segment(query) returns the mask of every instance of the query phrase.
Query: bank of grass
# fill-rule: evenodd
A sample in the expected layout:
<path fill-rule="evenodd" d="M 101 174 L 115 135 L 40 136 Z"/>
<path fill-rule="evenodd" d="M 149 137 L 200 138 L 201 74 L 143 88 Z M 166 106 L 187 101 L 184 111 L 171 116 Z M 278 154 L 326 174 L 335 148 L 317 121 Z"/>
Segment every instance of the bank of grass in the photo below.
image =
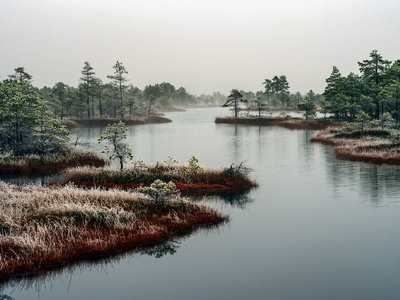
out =
<path fill-rule="evenodd" d="M 92 126 L 106 126 L 112 124 L 117 123 L 121 121 L 126 125 L 135 125 L 154 124 L 169 123 L 173 121 L 169 119 L 161 116 L 154 115 L 152 116 L 145 117 L 123 118 L 101 118 L 79 119 L 74 119 L 73 121 L 79 125 Z"/>
<path fill-rule="evenodd" d="M 100 167 L 107 164 L 107 160 L 99 156 L 93 152 L 80 150 L 73 150 L 60 153 L 40 156 L 38 155 L 11 156 L 0 159 L 0 174 L 45 174 L 51 172 L 55 172 L 69 167 L 84 166 L 86 165 Z"/>
<path fill-rule="evenodd" d="M 355 161 L 361 161 L 375 163 L 400 164 L 400 144 L 394 143 L 390 140 L 391 135 L 389 131 L 376 129 L 359 131 L 346 132 L 342 132 L 339 127 L 330 127 L 318 133 L 318 134 L 311 139 L 312 142 L 319 142 L 328 145 L 335 146 L 335 153 L 338 158 Z"/>
<path fill-rule="evenodd" d="M 159 179 L 165 182 L 172 181 L 182 193 L 194 194 L 198 193 L 202 194 L 206 193 L 223 194 L 233 194 L 247 192 L 253 188 L 257 187 L 257 183 L 249 178 L 247 169 L 240 164 L 236 166 L 232 165 L 231 167 L 222 169 L 202 168 L 194 168 L 187 165 L 171 164 L 159 164 L 151 166 L 137 167 L 121 170 L 117 170 L 100 168 L 82 167 L 65 170 L 66 179 L 65 184 L 71 182 L 79 186 L 90 187 L 96 187 L 125 189 L 132 189 L 141 186 L 148 186 L 156 180 Z"/>
<path fill-rule="evenodd" d="M 32 186 L 18 187 L 0 182 L 0 280 L 11 276 L 36 274 L 84 259 L 106 256 L 137 247 L 150 245 L 182 235 L 187 234 L 203 225 L 210 225 L 228 221 L 228 217 L 205 205 L 173 200 L 158 206 L 144 194 L 115 190 L 108 191 L 96 189 L 85 190 L 70 186 L 55 188 Z"/>
<path fill-rule="evenodd" d="M 220 124 L 234 124 L 262 126 L 278 126 L 290 129 L 300 129 L 321 130 L 333 125 L 332 121 L 328 121 L 320 119 L 307 120 L 303 118 L 299 118 L 275 117 L 222 117 L 224 118 L 218 117 L 215 119 L 215 123 Z"/>

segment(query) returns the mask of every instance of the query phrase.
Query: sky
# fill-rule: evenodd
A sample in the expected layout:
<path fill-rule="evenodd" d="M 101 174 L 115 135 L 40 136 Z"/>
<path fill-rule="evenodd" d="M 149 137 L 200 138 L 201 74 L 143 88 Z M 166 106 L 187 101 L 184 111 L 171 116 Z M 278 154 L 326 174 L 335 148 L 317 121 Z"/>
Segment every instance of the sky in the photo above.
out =
<path fill-rule="evenodd" d="M 108 83 L 107 75 L 113 74 L 113 66 L 118 60 L 126 67 L 129 83 L 142 89 L 149 84 L 168 82 L 177 87 L 183 86 L 192 94 L 211 94 L 217 91 L 227 95 L 231 89 L 254 91 L 263 90 L 263 81 L 277 75 L 286 75 L 292 94 L 298 91 L 303 94 L 311 90 L 317 93 L 322 93 L 326 85 L 325 81 L 335 65 L 345 77 L 351 72 L 359 73 L 357 62 L 368 58 L 372 50 L 377 49 L 384 59 L 392 60 L 400 59 L 400 1 L 396 0 L 263 0 L 231 1 L 209 0 L 196 1 L 186 0 L 61 0 L 0 0 L 0 80 L 4 80 L 18 67 L 22 67 L 33 76 L 33 84 L 38 87 L 52 86 L 58 81 L 77 87 L 85 61 L 89 62 L 97 76 Z"/>

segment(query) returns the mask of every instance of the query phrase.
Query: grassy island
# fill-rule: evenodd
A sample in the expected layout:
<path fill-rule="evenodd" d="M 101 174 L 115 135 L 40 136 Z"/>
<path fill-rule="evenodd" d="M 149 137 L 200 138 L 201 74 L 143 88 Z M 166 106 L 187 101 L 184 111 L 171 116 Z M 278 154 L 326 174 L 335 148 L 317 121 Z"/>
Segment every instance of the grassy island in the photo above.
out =
<path fill-rule="evenodd" d="M 226 117 L 222 118 L 218 116 L 215 120 L 215 123 L 220 124 L 239 124 L 243 125 L 264 126 L 278 126 L 290 129 L 302 129 L 321 130 L 333 125 L 332 121 L 326 121 L 321 119 L 317 119 L 307 120 L 303 118 L 299 118 L 273 117 Z"/>
<path fill-rule="evenodd" d="M 61 153 L 45 155 L 34 155 L 36 154 L 17 156 L 9 156 L 0 159 L 0 174 L 45 174 L 51 172 L 56 172 L 69 167 L 84 166 L 86 165 L 100 167 L 107 164 L 107 160 L 99 156 L 93 152 L 75 150 L 72 150 Z"/>
<path fill-rule="evenodd" d="M 166 182 L 172 181 L 183 194 L 209 193 L 220 194 L 231 194 L 242 193 L 256 187 L 257 183 L 251 180 L 247 174 L 248 170 L 240 164 L 240 165 L 222 169 L 212 169 L 199 167 L 198 165 L 160 164 L 152 166 L 144 166 L 127 169 L 117 170 L 84 167 L 65 170 L 66 183 L 71 182 L 79 186 L 90 187 L 100 187 L 110 189 L 116 188 L 121 189 L 131 189 L 143 186 L 148 186 L 156 180 L 159 179 Z"/>
<path fill-rule="evenodd" d="M 162 241 L 187 234 L 203 225 L 211 226 L 228 220 L 228 217 L 203 204 L 197 204 L 177 198 L 158 206 L 148 195 L 132 192 L 112 190 L 108 191 L 96 189 L 84 190 L 69 186 L 61 188 L 49 188 L 34 186 L 18 187 L 0 182 L 0 279 L 5 279 L 11 276 L 36 274 L 72 263 L 80 260 L 106 256 L 137 247 L 153 245 Z"/>
<path fill-rule="evenodd" d="M 356 130 L 347 131 L 337 127 L 331 127 L 322 131 L 311 139 L 312 142 L 318 142 L 329 145 L 335 146 L 335 153 L 338 158 L 355 161 L 362 161 L 374 163 L 400 164 L 400 144 L 390 131 L 378 129 Z"/>
<path fill-rule="evenodd" d="M 147 117 L 125 118 L 100 118 L 80 119 L 76 119 L 72 120 L 79 125 L 92 126 L 106 126 L 110 124 L 117 123 L 121 121 L 126 125 L 133 125 L 156 124 L 169 123 L 173 121 L 169 119 L 161 116 L 151 116 Z"/>

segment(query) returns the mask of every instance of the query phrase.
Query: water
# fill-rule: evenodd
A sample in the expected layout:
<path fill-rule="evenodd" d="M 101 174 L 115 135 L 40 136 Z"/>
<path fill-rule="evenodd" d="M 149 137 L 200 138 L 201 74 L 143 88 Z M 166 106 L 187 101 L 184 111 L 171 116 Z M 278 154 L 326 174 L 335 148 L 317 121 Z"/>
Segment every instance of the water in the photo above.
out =
<path fill-rule="evenodd" d="M 206 202 L 231 216 L 231 222 L 215 230 L 200 231 L 173 244 L 176 253 L 158 258 L 144 254 L 130 254 L 97 263 L 83 264 L 38 278 L 15 282 L 3 288 L 0 293 L 18 299 L 255 299 L 397 299 L 400 292 L 400 217 L 400 167 L 341 161 L 335 158 L 332 147 L 308 142 L 317 131 L 290 130 L 277 127 L 251 127 L 236 125 L 214 124 L 214 117 L 228 115 L 229 111 L 222 108 L 210 109 L 192 109 L 186 112 L 167 113 L 174 123 L 128 127 L 128 138 L 136 160 L 140 158 L 149 163 L 165 160 L 170 156 L 184 163 L 194 154 L 204 166 L 220 167 L 243 161 L 254 170 L 250 175 L 257 180 L 260 187 L 243 199 L 237 200 L 209 197 Z M 91 147 L 99 151 L 104 147 L 96 142 L 104 128 L 80 128 L 81 133 L 91 142 Z"/>

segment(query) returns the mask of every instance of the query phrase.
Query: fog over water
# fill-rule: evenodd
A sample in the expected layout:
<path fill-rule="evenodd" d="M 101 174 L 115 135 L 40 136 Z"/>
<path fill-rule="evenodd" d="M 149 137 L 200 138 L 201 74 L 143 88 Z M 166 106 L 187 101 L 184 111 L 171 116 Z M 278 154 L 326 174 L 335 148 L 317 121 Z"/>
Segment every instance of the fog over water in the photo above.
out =
<path fill-rule="evenodd" d="M 60 81 L 76 87 L 85 60 L 90 62 L 97 76 L 106 81 L 116 61 L 121 61 L 129 72 L 130 83 L 142 89 L 147 85 L 166 81 L 178 86 L 183 86 L 191 93 L 198 94 L 219 91 L 226 94 L 233 88 L 256 91 L 264 89 L 261 82 L 276 75 L 286 75 L 293 93 L 297 91 L 304 93 L 312 89 L 318 93 L 322 92 L 333 65 L 337 66 L 343 75 L 358 71 L 357 62 L 367 58 L 372 49 L 377 49 L 385 59 L 394 60 L 399 58 L 400 48 L 400 2 L 396 0 L 350 0 L 328 1 L 324 0 L 240 1 L 193 1 L 173 0 L 169 1 L 153 0 L 146 1 L 110 0 L 34 0 L 0 0 L 0 80 L 5 79 L 17 67 L 23 66 L 32 75 L 36 86 L 51 86 Z"/>
<path fill-rule="evenodd" d="M 166 113 L 173 123 L 128 126 L 128 142 L 133 149 L 135 157 L 150 162 L 162 161 L 169 155 L 183 163 L 194 154 L 203 166 L 220 167 L 243 161 L 253 170 L 250 175 L 260 184 L 258 189 L 240 198 L 207 197 L 204 202 L 231 216 L 230 222 L 215 229 L 199 231 L 181 240 L 172 241 L 164 248 L 158 248 L 158 254 L 166 254 L 158 259 L 154 252 L 131 253 L 99 262 L 91 262 L 48 274 L 43 277 L 28 278 L 0 286 L 0 293 L 17 300 L 34 299 L 273 299 L 398 299 L 400 274 L 400 217 L 400 167 L 336 160 L 333 147 L 309 142 L 316 130 L 292 130 L 271 126 L 267 127 L 214 124 L 215 117 L 230 114 L 227 108 L 208 109 L 191 109 L 186 112 Z M 76 128 L 92 143 L 91 148 L 100 151 L 102 146 L 96 143 L 102 128 Z"/>

